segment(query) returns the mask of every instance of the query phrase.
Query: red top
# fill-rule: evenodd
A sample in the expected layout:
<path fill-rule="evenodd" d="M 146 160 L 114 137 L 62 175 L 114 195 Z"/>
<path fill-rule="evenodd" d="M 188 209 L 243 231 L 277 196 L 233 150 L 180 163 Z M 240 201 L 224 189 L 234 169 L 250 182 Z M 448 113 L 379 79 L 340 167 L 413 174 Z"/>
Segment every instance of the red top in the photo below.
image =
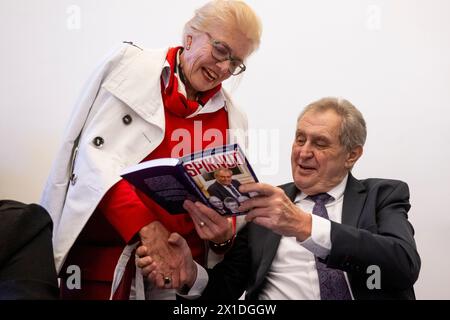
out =
<path fill-rule="evenodd" d="M 186 214 L 176 215 L 171 215 L 149 198 L 135 189 L 126 180 L 121 180 L 112 188 L 106 194 L 98 207 L 103 213 L 111 225 L 118 231 L 125 242 L 130 242 L 142 227 L 156 220 L 161 222 L 170 232 L 177 232 L 186 239 L 196 261 L 203 264 L 205 251 L 203 241 L 198 236 L 190 216 Z M 221 140 L 226 138 L 226 129 L 228 125 L 227 112 L 222 108 L 218 112 L 202 114 L 189 119 L 180 118 L 165 109 L 166 125 L 165 136 L 161 144 L 143 160 L 172 157 L 180 157 L 210 147 L 219 146 L 227 142 Z M 202 139 L 205 131 L 214 128 L 221 132 L 220 137 L 206 141 Z"/>

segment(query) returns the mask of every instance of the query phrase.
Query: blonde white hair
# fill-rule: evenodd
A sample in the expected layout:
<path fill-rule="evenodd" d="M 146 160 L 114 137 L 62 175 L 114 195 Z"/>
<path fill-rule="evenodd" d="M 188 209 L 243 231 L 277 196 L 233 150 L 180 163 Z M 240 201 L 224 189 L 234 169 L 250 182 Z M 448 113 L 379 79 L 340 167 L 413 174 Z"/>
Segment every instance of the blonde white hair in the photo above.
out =
<path fill-rule="evenodd" d="M 251 43 L 252 52 L 259 48 L 262 31 L 262 25 L 260 19 L 255 13 L 244 1 L 238 0 L 214 0 L 207 3 L 195 11 L 194 17 L 193 17 L 185 24 L 183 34 L 183 45 L 187 34 L 193 30 L 208 32 L 211 26 L 218 23 L 237 28 Z"/>

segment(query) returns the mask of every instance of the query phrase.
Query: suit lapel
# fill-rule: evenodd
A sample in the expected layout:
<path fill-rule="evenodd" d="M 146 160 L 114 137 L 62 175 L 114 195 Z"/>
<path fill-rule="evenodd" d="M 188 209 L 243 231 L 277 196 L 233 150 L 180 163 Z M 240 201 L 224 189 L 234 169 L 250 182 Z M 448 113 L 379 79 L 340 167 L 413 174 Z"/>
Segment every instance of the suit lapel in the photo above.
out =
<path fill-rule="evenodd" d="M 342 212 L 342 224 L 348 225 L 356 227 L 364 205 L 367 195 L 365 187 L 356 179 L 349 172 L 349 175 L 344 195 L 343 207 Z"/>
<path fill-rule="evenodd" d="M 256 287 L 258 287 L 260 282 L 265 279 L 265 277 L 268 271 L 277 252 L 279 244 L 282 236 L 271 231 L 266 229 L 267 231 L 264 240 L 261 260 L 260 261 L 260 268 L 258 268 L 258 273 L 256 277 Z M 285 192 L 291 201 L 294 201 L 298 191 L 294 183 L 290 183 L 282 186 L 281 187 Z"/>
<path fill-rule="evenodd" d="M 294 183 L 289 183 L 281 186 L 280 185 L 281 190 L 282 188 L 286 194 L 293 203 L 299 191 L 295 185 Z"/>
<path fill-rule="evenodd" d="M 260 263 L 260 267 L 259 267 L 257 272 L 256 281 L 260 283 L 264 280 L 267 273 L 270 267 L 275 256 L 282 236 L 271 231 L 266 229 L 267 230 L 263 246 L 262 255 Z"/>
<path fill-rule="evenodd" d="M 365 201 L 367 196 L 366 190 L 363 184 L 353 177 L 351 173 L 349 173 L 348 179 L 344 195 L 344 199 L 342 213 L 342 223 L 348 225 L 356 226 L 360 215 L 364 206 Z M 292 202 L 294 202 L 296 196 L 299 191 L 294 183 L 289 183 L 282 186 L 281 187 Z M 278 242 L 277 245 L 278 248 Z"/>

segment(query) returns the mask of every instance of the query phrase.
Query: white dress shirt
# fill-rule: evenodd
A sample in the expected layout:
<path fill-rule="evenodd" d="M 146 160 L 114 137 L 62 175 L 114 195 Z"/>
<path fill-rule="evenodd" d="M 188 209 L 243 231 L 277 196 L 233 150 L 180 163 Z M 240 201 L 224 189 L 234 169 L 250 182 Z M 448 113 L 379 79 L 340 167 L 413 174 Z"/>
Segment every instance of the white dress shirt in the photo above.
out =
<path fill-rule="evenodd" d="M 331 224 L 329 220 L 312 214 L 312 228 L 311 237 L 302 242 L 298 242 L 295 237 L 282 237 L 276 254 L 269 270 L 266 276 L 266 283 L 259 297 L 262 300 L 271 300 L 276 299 L 287 300 L 320 300 L 320 289 L 318 275 L 315 260 L 315 255 L 324 259 L 329 254 L 332 245 L 331 240 Z M 334 199 L 325 205 L 330 220 L 341 224 L 344 193 L 348 175 L 337 186 L 327 192 Z M 314 205 L 313 201 L 307 198 L 307 194 L 299 193 L 295 200 L 295 204 L 304 211 L 308 213 L 312 212 Z M 348 285 L 347 275 L 344 272 L 346 280 Z"/>

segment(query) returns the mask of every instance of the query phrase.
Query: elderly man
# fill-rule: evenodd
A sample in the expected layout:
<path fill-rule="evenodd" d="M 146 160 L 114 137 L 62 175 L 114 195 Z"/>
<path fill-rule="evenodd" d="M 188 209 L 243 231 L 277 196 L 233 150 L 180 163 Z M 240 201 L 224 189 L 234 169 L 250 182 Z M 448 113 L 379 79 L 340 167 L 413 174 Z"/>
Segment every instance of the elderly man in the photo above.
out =
<path fill-rule="evenodd" d="M 299 115 L 291 157 L 293 181 L 278 188 L 265 184 L 247 184 L 240 187 L 240 192 L 258 192 L 261 196 L 247 200 L 241 206 L 240 210 L 251 210 L 246 218 L 249 222 L 237 237 L 225 260 L 207 272 L 193 264 L 183 239 L 175 234 L 171 234 L 170 241 L 180 254 L 180 273 L 187 274 L 183 278 L 185 285 L 183 289 L 190 295 L 201 294 L 204 299 L 224 299 L 237 298 L 247 289 L 246 299 L 415 299 L 413 285 L 419 275 L 420 261 L 413 236 L 414 231 L 406 216 L 410 207 L 408 186 L 405 182 L 383 179 L 373 179 L 358 180 L 352 176 L 351 169 L 362 154 L 366 136 L 366 125 L 361 113 L 348 101 L 335 98 L 325 98 L 311 104 Z M 138 260 L 144 275 L 157 283 L 161 281 L 157 275 L 157 266 L 148 255 Z M 206 220 L 213 212 L 204 206 L 187 202 L 185 205 L 196 223 Z M 138 254 L 145 255 L 146 247 L 141 247 Z"/>

